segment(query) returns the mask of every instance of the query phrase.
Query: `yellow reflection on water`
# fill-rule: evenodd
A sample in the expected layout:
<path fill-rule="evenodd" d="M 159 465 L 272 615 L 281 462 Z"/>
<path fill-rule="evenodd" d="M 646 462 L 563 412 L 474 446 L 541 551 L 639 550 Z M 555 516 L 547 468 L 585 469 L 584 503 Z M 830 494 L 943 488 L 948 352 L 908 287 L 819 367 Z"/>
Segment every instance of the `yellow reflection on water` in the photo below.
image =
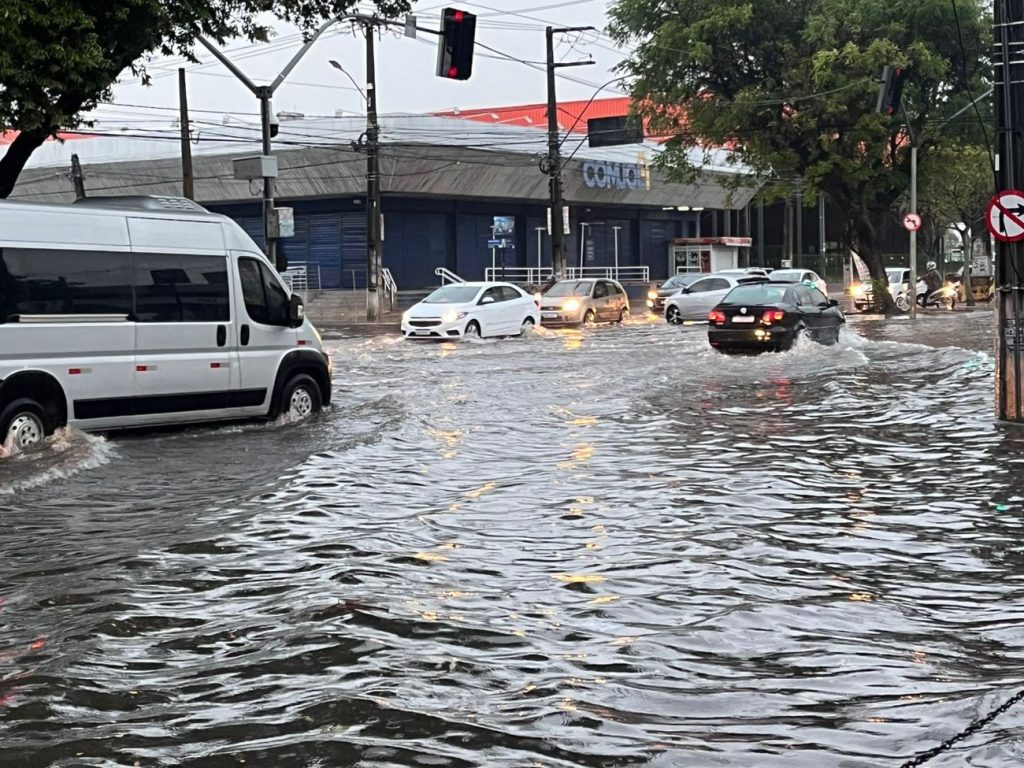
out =
<path fill-rule="evenodd" d="M 585 573 L 558 573 L 552 577 L 565 583 L 584 584 L 600 583 L 605 581 L 605 577 L 601 574 Z"/>
<path fill-rule="evenodd" d="M 466 492 L 465 495 L 469 498 L 478 498 L 492 491 L 496 488 L 496 484 L 493 482 L 487 482 L 481 487 Z"/>

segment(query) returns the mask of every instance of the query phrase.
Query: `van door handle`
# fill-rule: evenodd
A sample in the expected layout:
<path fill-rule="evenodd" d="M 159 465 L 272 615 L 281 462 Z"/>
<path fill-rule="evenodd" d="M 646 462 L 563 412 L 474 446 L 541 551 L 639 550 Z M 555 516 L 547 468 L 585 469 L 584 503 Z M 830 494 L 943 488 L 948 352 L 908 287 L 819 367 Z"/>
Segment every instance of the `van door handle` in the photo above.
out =
<path fill-rule="evenodd" d="M 241 327 L 240 340 L 242 346 L 248 346 L 250 339 L 250 326 L 247 324 L 243 324 Z"/>
<path fill-rule="evenodd" d="M 226 345 L 227 335 L 227 331 L 226 326 L 222 325 L 218 325 L 216 337 L 217 341 L 217 346 L 222 347 Z"/>

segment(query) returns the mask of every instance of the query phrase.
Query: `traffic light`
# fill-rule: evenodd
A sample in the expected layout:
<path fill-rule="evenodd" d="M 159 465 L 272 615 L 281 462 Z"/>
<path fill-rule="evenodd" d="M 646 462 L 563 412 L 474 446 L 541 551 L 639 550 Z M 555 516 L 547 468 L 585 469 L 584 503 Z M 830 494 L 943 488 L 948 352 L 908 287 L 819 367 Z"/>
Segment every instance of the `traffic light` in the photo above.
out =
<path fill-rule="evenodd" d="M 879 92 L 878 101 L 876 109 L 879 113 L 891 116 L 896 114 L 900 110 L 903 87 L 908 75 L 905 68 L 886 65 L 883 70 L 882 81 Z"/>
<path fill-rule="evenodd" d="M 471 76 L 476 20 L 476 15 L 464 11 L 446 7 L 442 13 L 436 75 L 447 79 L 466 80 Z"/>

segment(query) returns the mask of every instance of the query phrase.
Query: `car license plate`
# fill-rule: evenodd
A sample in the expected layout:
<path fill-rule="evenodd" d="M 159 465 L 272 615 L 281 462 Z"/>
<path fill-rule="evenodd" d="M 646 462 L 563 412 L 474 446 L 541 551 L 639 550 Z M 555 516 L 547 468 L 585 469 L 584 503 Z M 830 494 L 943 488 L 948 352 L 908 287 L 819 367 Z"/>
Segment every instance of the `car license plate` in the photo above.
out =
<path fill-rule="evenodd" d="M 431 334 L 431 331 L 427 329 L 421 329 L 414 331 L 415 336 L 416 335 L 423 336 L 427 336 Z"/>
<path fill-rule="evenodd" d="M 542 312 L 542 319 L 557 319 L 559 315 L 557 312 Z"/>
<path fill-rule="evenodd" d="M 756 319 L 752 316 L 736 316 L 732 318 L 732 323 L 753 323 Z"/>

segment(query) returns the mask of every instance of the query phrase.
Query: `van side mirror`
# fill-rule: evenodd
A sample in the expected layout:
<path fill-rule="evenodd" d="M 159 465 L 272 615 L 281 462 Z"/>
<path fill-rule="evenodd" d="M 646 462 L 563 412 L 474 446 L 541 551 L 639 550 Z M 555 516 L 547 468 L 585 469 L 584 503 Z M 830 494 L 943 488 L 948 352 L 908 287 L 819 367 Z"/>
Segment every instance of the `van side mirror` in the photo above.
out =
<path fill-rule="evenodd" d="M 296 294 L 292 294 L 290 299 L 289 308 L 289 314 L 288 318 L 290 327 L 297 328 L 302 326 L 305 318 L 303 300 Z"/>

